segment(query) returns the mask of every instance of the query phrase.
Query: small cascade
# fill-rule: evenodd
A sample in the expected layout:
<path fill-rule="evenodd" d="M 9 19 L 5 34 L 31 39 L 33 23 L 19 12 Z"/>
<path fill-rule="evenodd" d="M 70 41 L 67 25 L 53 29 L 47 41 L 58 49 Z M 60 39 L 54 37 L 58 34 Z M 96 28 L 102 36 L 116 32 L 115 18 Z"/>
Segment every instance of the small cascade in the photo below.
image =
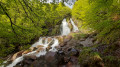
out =
<path fill-rule="evenodd" d="M 71 23 L 73 26 L 73 32 L 75 32 L 79 31 L 78 27 L 76 26 L 71 17 L 70 19 Z"/>
<path fill-rule="evenodd" d="M 44 38 L 40 37 L 38 42 L 37 42 L 30 47 L 34 47 L 39 45 L 42 45 L 43 43 L 42 44 L 43 39 Z"/>
<path fill-rule="evenodd" d="M 54 38 L 54 44 L 50 47 L 53 47 L 48 51 L 56 52 L 57 50 L 55 47 L 59 45 L 59 43 L 58 39 Z"/>
<path fill-rule="evenodd" d="M 6 67 L 13 67 L 18 63 L 24 60 L 24 56 L 30 55 L 36 52 L 37 51 L 33 51 L 31 52 L 26 54 L 22 56 L 15 59 L 12 63 L 13 64 L 10 64 Z"/>
<path fill-rule="evenodd" d="M 70 32 L 70 27 L 69 29 L 68 24 L 65 18 L 64 18 L 62 22 L 62 28 L 61 35 L 68 35 Z"/>

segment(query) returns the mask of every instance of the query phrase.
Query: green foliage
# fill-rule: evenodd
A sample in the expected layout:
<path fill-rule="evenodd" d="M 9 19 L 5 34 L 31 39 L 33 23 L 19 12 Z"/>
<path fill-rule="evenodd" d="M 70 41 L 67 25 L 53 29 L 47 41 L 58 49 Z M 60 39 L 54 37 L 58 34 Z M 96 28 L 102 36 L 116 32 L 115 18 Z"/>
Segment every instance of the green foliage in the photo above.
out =
<path fill-rule="evenodd" d="M 56 4 L 52 3 L 52 4 L 43 3 L 38 0 L 0 0 L 0 39 L 5 39 L 6 41 L 7 42 L 3 43 L 0 41 L 1 42 L 0 45 L 0 56 L 5 56 L 10 53 L 14 50 L 19 50 L 19 48 L 17 47 L 22 46 L 24 47 L 20 49 L 28 48 L 29 47 L 23 45 L 30 43 L 32 39 L 36 38 L 37 37 L 44 36 L 48 34 L 48 30 L 55 27 L 55 25 L 59 24 L 62 19 L 67 16 L 70 16 L 71 10 L 70 8 L 66 7 L 61 3 L 60 4 Z M 18 49 L 14 49 L 14 48 L 18 48 Z M 9 49 L 6 49 L 7 48 Z"/>
<path fill-rule="evenodd" d="M 10 44 L 9 47 L 5 47 L 7 46 L 1 44 L 0 47 L 1 52 L 0 50 L 0 56 L 5 56 L 14 51 L 15 47 L 13 44 Z"/>
<path fill-rule="evenodd" d="M 97 64 L 95 63 L 101 63 L 102 59 L 99 54 L 98 52 L 92 52 L 91 48 L 83 48 L 82 51 L 79 56 L 79 64 L 83 64 L 81 65 L 84 66 L 88 65 L 90 67 L 97 67 Z"/>
<path fill-rule="evenodd" d="M 120 65 L 120 59 L 119 59 L 114 56 L 109 56 L 111 55 L 103 57 L 103 61 L 105 64 L 105 66 L 112 67 L 119 67 Z"/>
<path fill-rule="evenodd" d="M 119 35 L 120 29 L 119 31 L 120 25 L 120 4 L 119 0 L 78 0 L 75 4 L 72 11 L 72 16 L 77 19 L 80 20 L 84 21 L 83 22 L 83 26 L 88 27 L 89 27 L 91 31 L 99 32 L 98 33 L 97 38 L 104 43 L 109 43 L 113 42 L 119 38 L 120 38 L 120 33 Z"/>

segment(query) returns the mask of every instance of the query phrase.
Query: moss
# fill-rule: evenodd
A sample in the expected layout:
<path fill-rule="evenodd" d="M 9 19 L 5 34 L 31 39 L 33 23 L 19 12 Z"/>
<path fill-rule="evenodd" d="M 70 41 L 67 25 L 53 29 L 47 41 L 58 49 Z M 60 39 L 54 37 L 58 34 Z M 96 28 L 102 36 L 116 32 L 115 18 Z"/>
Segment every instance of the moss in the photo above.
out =
<path fill-rule="evenodd" d="M 79 56 L 79 63 L 84 67 L 84 66 L 93 67 L 99 67 L 97 66 L 103 67 L 105 65 L 102 63 L 102 59 L 99 54 L 100 53 L 95 52 L 91 52 L 91 49 L 87 49 L 87 50 L 82 51 Z"/>
<path fill-rule="evenodd" d="M 113 44 L 109 46 L 104 50 L 105 53 L 110 52 L 108 53 L 113 52 L 119 48 L 120 47 L 116 44 Z"/>
<path fill-rule="evenodd" d="M 81 38 L 85 38 L 89 35 L 81 33 L 71 33 L 68 35 L 71 35 L 74 39 L 79 40 Z"/>
<path fill-rule="evenodd" d="M 112 56 L 108 55 L 110 56 L 105 56 L 103 57 L 103 61 L 106 67 L 120 67 L 120 59 L 119 59 L 114 56 Z"/>

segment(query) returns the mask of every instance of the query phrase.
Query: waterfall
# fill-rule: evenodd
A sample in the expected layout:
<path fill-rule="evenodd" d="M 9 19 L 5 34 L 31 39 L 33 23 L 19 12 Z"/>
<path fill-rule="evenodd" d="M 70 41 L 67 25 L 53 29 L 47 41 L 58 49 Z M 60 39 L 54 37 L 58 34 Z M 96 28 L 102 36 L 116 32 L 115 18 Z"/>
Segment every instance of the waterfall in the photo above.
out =
<path fill-rule="evenodd" d="M 52 48 L 48 50 L 49 51 L 56 52 L 57 51 L 56 47 L 59 46 L 59 41 L 55 36 L 54 38 L 48 37 L 40 37 L 38 41 L 31 46 L 30 48 L 35 48 L 33 47 L 38 48 L 36 50 L 32 51 L 17 58 L 10 64 L 6 67 L 13 67 L 20 62 L 23 61 L 25 56 L 36 55 L 34 56 L 39 57 L 46 54 L 47 53 L 47 50 L 46 49 L 50 46 Z M 70 27 L 69 29 L 68 24 L 65 18 L 64 18 L 61 25 L 62 30 L 61 31 L 61 35 L 68 35 L 70 32 Z M 70 18 L 71 23 L 73 26 L 73 32 L 74 32 L 78 31 L 78 27 L 74 24 L 73 20 Z M 43 47 L 38 47 L 41 45 Z M 50 45 L 51 43 L 52 45 Z M 3 65 L 2 67 L 4 67 Z M 53 41 L 53 44 L 52 43 Z"/>
<path fill-rule="evenodd" d="M 61 35 L 68 35 L 70 32 L 70 27 L 69 29 L 68 24 L 65 18 L 64 18 L 62 22 L 62 28 Z"/>
<path fill-rule="evenodd" d="M 71 23 L 73 26 L 73 32 L 75 32 L 79 31 L 78 27 L 74 24 L 73 20 L 70 18 Z"/>

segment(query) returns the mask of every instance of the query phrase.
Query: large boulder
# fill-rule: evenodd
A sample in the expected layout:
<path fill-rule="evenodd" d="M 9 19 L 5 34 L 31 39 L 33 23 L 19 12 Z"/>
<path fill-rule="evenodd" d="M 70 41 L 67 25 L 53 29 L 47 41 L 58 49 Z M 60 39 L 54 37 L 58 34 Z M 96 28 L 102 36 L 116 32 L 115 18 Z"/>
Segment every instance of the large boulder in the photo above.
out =
<path fill-rule="evenodd" d="M 55 57 L 56 53 L 54 52 L 48 52 L 45 56 L 45 60 L 50 63 L 51 63 L 57 59 Z"/>
<path fill-rule="evenodd" d="M 52 67 L 57 67 L 57 61 L 56 56 L 56 52 L 48 52 L 45 56 L 45 60 L 48 66 L 49 67 L 49 66 Z"/>
<path fill-rule="evenodd" d="M 23 60 L 24 64 L 30 64 L 35 60 L 38 58 L 34 55 L 27 55 L 29 56 L 24 56 L 24 62 Z"/>
<path fill-rule="evenodd" d="M 79 51 L 73 48 L 69 48 L 67 54 L 69 56 L 77 56 L 78 58 L 79 54 Z"/>
<path fill-rule="evenodd" d="M 88 38 L 84 41 L 79 42 L 85 47 L 89 47 L 94 45 L 93 40 L 93 38 Z"/>

